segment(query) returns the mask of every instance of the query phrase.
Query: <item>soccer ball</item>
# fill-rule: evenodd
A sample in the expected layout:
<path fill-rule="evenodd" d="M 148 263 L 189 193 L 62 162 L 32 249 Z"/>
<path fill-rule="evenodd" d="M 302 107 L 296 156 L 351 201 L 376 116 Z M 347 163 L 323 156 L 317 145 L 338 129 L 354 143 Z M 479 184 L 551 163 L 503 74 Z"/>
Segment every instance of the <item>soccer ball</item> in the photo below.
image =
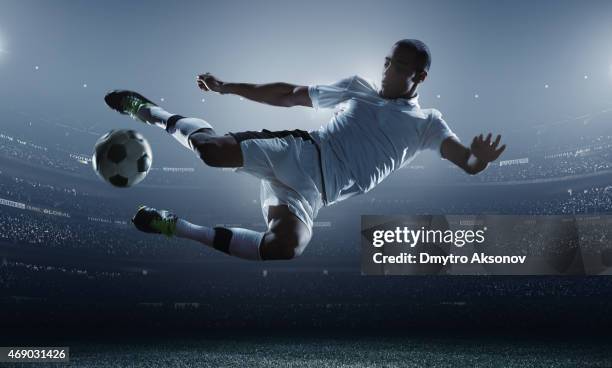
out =
<path fill-rule="evenodd" d="M 138 183 L 144 179 L 150 169 L 152 162 L 152 152 L 149 144 L 141 134 L 132 130 L 112 130 L 98 139 L 95 145 L 92 161 L 93 168 L 100 177 L 111 184 L 117 187 L 129 187 Z"/>

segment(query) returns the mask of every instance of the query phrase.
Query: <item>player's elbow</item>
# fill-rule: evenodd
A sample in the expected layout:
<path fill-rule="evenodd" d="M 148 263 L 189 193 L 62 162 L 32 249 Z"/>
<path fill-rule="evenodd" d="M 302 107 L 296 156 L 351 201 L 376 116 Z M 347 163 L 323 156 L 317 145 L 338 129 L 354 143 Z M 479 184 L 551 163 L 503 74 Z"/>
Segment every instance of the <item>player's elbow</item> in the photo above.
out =
<path fill-rule="evenodd" d="M 280 105 L 286 107 L 301 106 L 312 107 L 312 103 L 310 97 L 308 93 L 308 86 L 295 86 L 290 92 L 286 94 L 281 98 Z"/>
<path fill-rule="evenodd" d="M 277 101 L 276 106 L 285 107 L 292 107 L 296 105 L 293 97 L 292 94 L 286 94 L 288 95 L 284 95 Z"/>

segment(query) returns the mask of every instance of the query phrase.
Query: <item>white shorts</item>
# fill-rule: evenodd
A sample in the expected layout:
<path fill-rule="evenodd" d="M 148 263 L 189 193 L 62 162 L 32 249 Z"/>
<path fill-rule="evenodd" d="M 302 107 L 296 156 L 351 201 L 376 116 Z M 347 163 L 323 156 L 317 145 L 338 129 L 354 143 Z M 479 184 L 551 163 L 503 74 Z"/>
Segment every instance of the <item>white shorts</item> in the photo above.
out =
<path fill-rule="evenodd" d="M 254 131 L 233 133 L 228 133 L 236 138 L 241 147 L 243 159 L 243 166 L 234 170 L 238 172 L 245 172 L 261 179 L 261 188 L 260 197 L 263 216 L 267 224 L 269 206 L 284 205 L 306 225 L 312 234 L 313 222 L 317 215 L 319 210 L 324 204 L 321 193 L 323 187 L 318 149 L 313 141 L 309 137 L 307 132 L 299 130 L 287 131 L 269 131 L 265 129 L 259 132 Z"/>

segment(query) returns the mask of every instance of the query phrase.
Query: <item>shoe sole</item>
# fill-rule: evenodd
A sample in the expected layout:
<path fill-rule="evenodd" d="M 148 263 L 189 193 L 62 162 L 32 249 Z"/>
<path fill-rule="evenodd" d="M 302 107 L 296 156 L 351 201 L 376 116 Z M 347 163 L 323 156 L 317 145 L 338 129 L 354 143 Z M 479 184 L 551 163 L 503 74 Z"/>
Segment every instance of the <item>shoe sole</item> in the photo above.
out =
<path fill-rule="evenodd" d="M 126 112 L 120 107 L 121 103 L 115 99 L 116 95 L 125 94 L 131 94 L 144 101 L 155 106 L 158 105 L 147 98 L 140 94 L 136 92 L 128 90 L 112 90 L 105 95 L 104 99 L 107 106 L 113 110 L 125 115 L 130 115 Z"/>

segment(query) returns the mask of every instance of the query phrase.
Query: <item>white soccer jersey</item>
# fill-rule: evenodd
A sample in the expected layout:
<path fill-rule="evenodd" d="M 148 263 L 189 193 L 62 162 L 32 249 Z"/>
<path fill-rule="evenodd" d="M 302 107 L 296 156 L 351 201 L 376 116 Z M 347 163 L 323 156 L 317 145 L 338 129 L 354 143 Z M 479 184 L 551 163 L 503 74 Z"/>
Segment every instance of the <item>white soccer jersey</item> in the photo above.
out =
<path fill-rule="evenodd" d="M 457 137 L 442 118 L 441 113 L 435 109 L 421 109 L 418 103 L 418 95 L 411 99 L 386 99 L 380 96 L 374 84 L 361 77 L 355 75 L 330 85 L 310 85 L 308 90 L 314 109 L 330 108 L 344 102 L 342 109 L 334 114 L 329 123 L 309 133 L 321 148 L 321 156 L 327 206 L 355 195 L 368 192 L 394 171 L 408 164 L 421 151 L 427 149 L 437 150 L 439 155 L 441 142 L 449 136 Z"/>

